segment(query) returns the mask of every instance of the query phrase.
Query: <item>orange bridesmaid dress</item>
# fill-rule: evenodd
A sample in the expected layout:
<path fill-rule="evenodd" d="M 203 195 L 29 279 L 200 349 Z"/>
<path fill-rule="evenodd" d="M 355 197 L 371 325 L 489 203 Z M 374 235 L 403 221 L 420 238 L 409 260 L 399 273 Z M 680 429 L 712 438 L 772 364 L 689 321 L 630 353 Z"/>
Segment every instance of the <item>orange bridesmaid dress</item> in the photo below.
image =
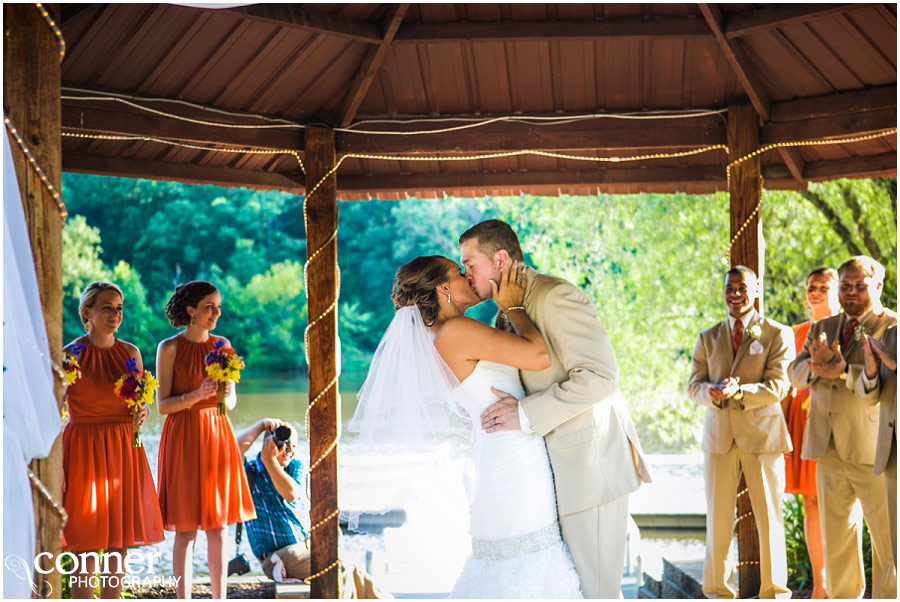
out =
<path fill-rule="evenodd" d="M 254 519 L 256 515 L 243 466 L 243 461 L 229 416 L 218 414 L 216 393 L 214 393 L 188 409 L 166 415 L 161 437 L 158 462 L 159 500 L 165 529 L 177 531 L 209 530 Z M 205 377 L 204 357 L 212 350 L 219 339 L 211 335 L 205 343 L 193 343 L 179 334 L 176 338 L 176 349 L 171 396 L 177 396 L 197 389 Z"/>
<path fill-rule="evenodd" d="M 791 398 L 786 417 L 787 425 L 793 445 L 793 450 L 785 454 L 786 485 L 784 489 L 786 493 L 816 497 L 816 481 L 815 477 L 816 465 L 815 461 L 801 459 L 803 436 L 809 413 L 809 390 L 807 386 L 801 389 L 791 389 Z M 807 322 L 793 326 L 797 354 L 801 351 L 804 345 L 812 321 Z"/>
<path fill-rule="evenodd" d="M 111 348 L 98 348 L 91 344 L 86 335 L 75 341 L 86 345 L 78 359 L 82 376 L 66 390 L 70 418 L 63 435 L 64 505 L 69 517 L 63 533 L 62 545 L 66 550 L 78 552 L 146 545 L 162 541 L 164 537 L 159 505 L 144 447 L 132 447 L 132 413 L 121 399 L 114 394 L 115 383 L 127 371 L 126 362 L 130 357 L 128 349 L 118 338 Z"/>

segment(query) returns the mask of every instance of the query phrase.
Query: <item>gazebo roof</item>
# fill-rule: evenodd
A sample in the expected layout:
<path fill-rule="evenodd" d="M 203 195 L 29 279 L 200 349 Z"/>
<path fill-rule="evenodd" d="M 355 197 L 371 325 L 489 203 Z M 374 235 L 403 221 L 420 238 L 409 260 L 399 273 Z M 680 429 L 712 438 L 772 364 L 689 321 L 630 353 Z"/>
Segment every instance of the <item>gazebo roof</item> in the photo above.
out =
<path fill-rule="evenodd" d="M 68 171 L 303 192 L 303 178 L 295 155 L 268 151 L 292 149 L 303 155 L 303 125 L 334 126 L 337 153 L 457 157 L 475 154 L 539 150 L 594 157 L 623 157 L 687 151 L 726 143 L 728 105 L 750 101 L 761 118 L 761 144 L 858 135 L 896 127 L 896 4 L 268 4 L 216 10 L 161 4 L 61 4 L 61 26 L 68 48 L 62 67 L 63 168 Z M 421 161 L 348 157 L 338 170 L 338 198 L 465 195 L 538 194 L 657 191 L 708 192 L 725 188 L 726 152 L 718 149 L 688 156 L 607 163 L 538 155 L 518 155 L 468 160 Z M 807 181 L 847 177 L 896 176 L 896 134 L 845 144 L 778 149 L 763 154 L 763 174 L 767 188 L 799 188 Z M 512 118 L 464 129 L 451 129 L 494 117 Z M 355 132 L 449 130 L 410 135 Z M 118 139 L 77 138 L 71 134 L 112 135 Z M 268 126 L 234 128 L 211 123 Z M 221 152 L 212 147 L 257 151 Z"/>

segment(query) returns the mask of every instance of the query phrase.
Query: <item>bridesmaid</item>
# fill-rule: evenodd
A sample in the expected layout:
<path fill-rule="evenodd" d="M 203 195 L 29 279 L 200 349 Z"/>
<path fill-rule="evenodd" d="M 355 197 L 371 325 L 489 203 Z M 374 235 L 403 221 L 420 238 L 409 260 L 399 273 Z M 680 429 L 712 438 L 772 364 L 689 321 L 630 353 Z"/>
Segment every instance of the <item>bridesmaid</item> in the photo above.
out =
<path fill-rule="evenodd" d="M 152 544 L 163 540 L 163 527 L 156 493 L 144 448 L 132 446 L 132 423 L 143 424 L 149 414 L 147 406 L 136 416 L 114 392 L 115 383 L 127 370 L 126 361 L 134 357 L 139 370 L 143 369 L 141 355 L 137 347 L 114 337 L 123 317 L 123 295 L 119 287 L 112 283 L 93 282 L 86 287 L 81 295 L 79 312 L 87 334 L 76 339 L 65 348 L 75 352 L 75 345 L 85 345 L 79 354 L 81 377 L 66 390 L 70 419 L 63 434 L 64 506 L 69 516 L 63 535 L 63 549 L 76 553 L 104 551 L 111 556 L 111 574 L 103 574 L 101 598 L 119 598 L 122 588 L 123 566 L 113 553 L 118 553 L 123 560 L 129 547 Z M 87 555 L 71 588 L 72 598 L 92 598 L 94 588 L 85 582 L 98 570 L 94 557 Z"/>
<path fill-rule="evenodd" d="M 794 450 L 785 454 L 786 483 L 785 492 L 801 496 L 804 510 L 804 532 L 814 580 L 812 598 L 825 598 L 825 571 L 815 475 L 816 469 L 815 462 L 801 459 L 803 436 L 809 412 L 809 388 L 793 389 L 782 403 L 786 405 L 786 419 Z M 812 322 L 837 314 L 840 308 L 838 297 L 838 274 L 833 268 L 819 267 L 812 271 L 807 278 L 805 294 L 805 305 L 810 308 L 812 317 L 810 321 L 793 326 L 797 353 L 802 349 Z"/>
<path fill-rule="evenodd" d="M 226 593 L 225 549 L 223 543 L 224 527 L 256 518 L 242 460 L 230 419 L 218 413 L 215 383 L 205 377 L 204 358 L 220 340 L 231 346 L 224 337 L 211 334 L 221 313 L 221 296 L 213 285 L 204 281 L 193 281 L 179 286 L 166 305 L 166 316 L 174 328 L 185 327 L 181 333 L 160 343 L 157 352 L 159 412 L 166 416 L 161 437 L 158 468 L 160 506 L 165 529 L 176 531 L 173 555 L 174 574 L 178 581 L 176 591 L 178 598 L 191 598 L 194 543 L 198 529 L 207 532 L 209 571 L 213 598 L 224 598 Z M 237 404 L 233 384 L 227 387 L 226 407 L 230 410 Z"/>

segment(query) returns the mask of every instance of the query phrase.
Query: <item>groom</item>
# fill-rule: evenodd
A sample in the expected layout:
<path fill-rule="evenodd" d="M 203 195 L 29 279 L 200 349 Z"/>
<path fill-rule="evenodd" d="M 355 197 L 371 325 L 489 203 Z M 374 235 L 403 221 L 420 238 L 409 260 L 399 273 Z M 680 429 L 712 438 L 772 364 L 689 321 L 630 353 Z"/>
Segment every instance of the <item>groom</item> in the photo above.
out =
<path fill-rule="evenodd" d="M 650 480 L 635 429 L 617 386 L 617 366 L 612 346 L 594 305 L 577 287 L 562 279 L 540 274 L 528 267 L 524 300 L 524 310 L 542 333 L 550 350 L 552 365 L 543 371 L 520 371 L 527 396 L 520 401 L 502 391 L 493 389 L 500 399 L 482 414 L 482 425 L 488 433 L 519 429 L 544 436 L 553 470 L 562 535 L 571 552 L 585 598 L 620 598 L 628 515 L 628 494 Z M 470 285 L 482 301 L 492 297 L 491 280 L 499 282 L 501 271 L 512 261 L 524 262 L 517 236 L 508 224 L 496 219 L 477 224 L 459 236 L 461 262 Z"/>

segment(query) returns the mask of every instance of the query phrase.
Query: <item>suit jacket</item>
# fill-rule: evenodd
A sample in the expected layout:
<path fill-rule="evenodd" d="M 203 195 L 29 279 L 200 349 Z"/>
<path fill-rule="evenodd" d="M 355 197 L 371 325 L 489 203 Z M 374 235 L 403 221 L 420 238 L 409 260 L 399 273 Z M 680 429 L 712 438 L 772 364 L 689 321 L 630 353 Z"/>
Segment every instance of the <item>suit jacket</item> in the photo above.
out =
<path fill-rule="evenodd" d="M 878 403 L 880 408 L 879 414 L 878 433 L 874 463 L 874 474 L 881 474 L 886 468 L 889 458 L 896 431 L 897 374 L 881 363 L 876 378 L 876 386 L 870 391 L 866 392 L 862 370 L 857 378 L 855 384 L 855 391 L 865 402 L 873 405 Z M 892 326 L 886 330 L 881 341 L 896 354 L 897 350 L 897 326 Z"/>
<path fill-rule="evenodd" d="M 821 333 L 825 333 L 829 343 L 840 338 L 848 319 L 844 312 L 813 323 L 809 331 L 803 348 L 789 367 L 788 374 L 792 384 L 797 387 L 810 385 L 810 409 L 803 440 L 802 459 L 816 460 L 824 454 L 832 437 L 839 457 L 849 463 L 874 464 L 878 427 L 878 410 L 855 392 L 855 383 L 864 367 L 864 353 L 862 343 L 852 338 L 842 353 L 848 365 L 846 378 L 819 378 L 811 373 L 808 366 L 810 359 L 809 346 Z M 880 314 L 870 310 L 860 318 L 860 324 L 869 331 L 870 335 L 880 340 L 889 326 L 896 325 L 896 313 L 883 309 Z"/>
<path fill-rule="evenodd" d="M 527 314 L 542 334 L 550 352 L 551 364 L 546 370 L 520 372 L 527 396 L 519 402 L 536 432 L 545 438 L 554 475 L 559 515 L 565 515 L 581 511 L 607 502 L 636 490 L 642 481 L 651 482 L 634 425 L 617 385 L 617 366 L 612 346 L 594 305 L 576 286 L 562 279 L 540 274 L 529 268 L 524 303 Z"/>
<path fill-rule="evenodd" d="M 693 352 L 693 367 L 689 382 L 690 399 L 707 408 L 702 449 L 711 453 L 723 453 L 729 451 L 733 440 L 740 450 L 752 453 L 771 453 L 791 451 L 792 445 L 780 402 L 789 389 L 786 368 L 795 355 L 793 332 L 790 328 L 768 319 L 763 318 L 753 311 L 736 354 L 732 350 L 731 333 L 727 319 L 700 333 Z M 739 377 L 743 399 L 730 399 L 720 408 L 714 402 L 708 391 L 708 385 L 717 383 L 729 377 Z M 759 345 L 755 345 L 749 332 L 757 324 L 760 328 Z"/>

